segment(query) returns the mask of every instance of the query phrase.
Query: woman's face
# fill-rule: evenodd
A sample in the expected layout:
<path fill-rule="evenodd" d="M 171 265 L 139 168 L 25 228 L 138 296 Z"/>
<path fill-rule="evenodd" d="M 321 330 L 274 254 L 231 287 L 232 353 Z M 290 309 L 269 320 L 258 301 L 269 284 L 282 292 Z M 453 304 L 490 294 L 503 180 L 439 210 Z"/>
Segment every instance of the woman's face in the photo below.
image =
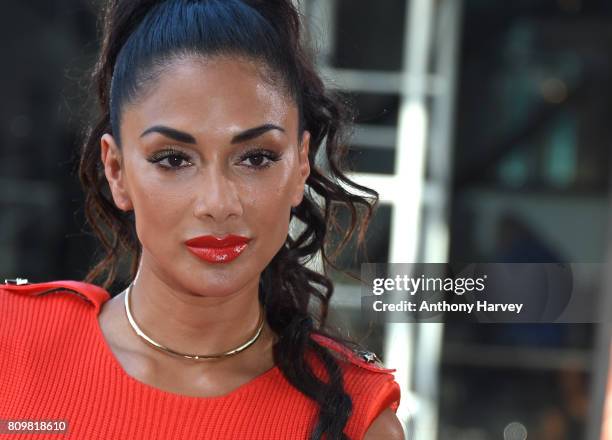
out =
<path fill-rule="evenodd" d="M 101 155 L 115 204 L 124 211 L 134 210 L 137 234 L 142 246 L 142 270 L 151 271 L 169 286 L 209 296 L 222 296 L 257 283 L 260 274 L 284 243 L 288 233 L 290 210 L 301 202 L 305 183 L 310 171 L 308 159 L 309 133 L 298 139 L 298 110 L 280 88 L 270 85 L 255 64 L 238 58 L 218 57 L 205 60 L 193 59 L 176 62 L 135 102 L 124 107 L 121 122 L 121 152 L 110 133 L 101 138 Z M 237 258 L 221 264 L 200 259 L 185 246 L 185 241 L 202 235 L 213 235 L 220 238 L 230 234 L 245 236 L 251 240 Z"/>

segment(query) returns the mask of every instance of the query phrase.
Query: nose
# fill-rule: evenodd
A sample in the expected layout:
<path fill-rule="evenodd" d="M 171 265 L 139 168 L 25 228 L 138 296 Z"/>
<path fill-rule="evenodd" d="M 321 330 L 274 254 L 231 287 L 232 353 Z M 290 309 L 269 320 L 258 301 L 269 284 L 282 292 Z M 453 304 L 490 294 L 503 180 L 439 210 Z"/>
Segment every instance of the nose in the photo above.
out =
<path fill-rule="evenodd" d="M 232 216 L 241 216 L 243 211 L 236 183 L 226 176 L 224 174 L 222 170 L 209 168 L 202 170 L 201 174 L 202 178 L 198 180 L 196 191 L 197 195 L 194 207 L 194 216 L 201 219 L 212 219 L 217 223 L 221 223 L 228 220 Z"/>

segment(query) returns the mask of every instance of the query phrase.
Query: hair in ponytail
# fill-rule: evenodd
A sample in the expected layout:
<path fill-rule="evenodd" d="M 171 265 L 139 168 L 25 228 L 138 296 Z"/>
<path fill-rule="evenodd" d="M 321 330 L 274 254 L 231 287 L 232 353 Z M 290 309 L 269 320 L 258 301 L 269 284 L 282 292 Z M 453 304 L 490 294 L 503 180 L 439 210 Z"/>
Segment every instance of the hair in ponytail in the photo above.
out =
<path fill-rule="evenodd" d="M 328 254 L 329 238 L 337 226 L 335 219 L 337 208 L 349 209 L 351 222 L 336 250 L 336 255 L 343 249 L 354 233 L 358 231 L 357 246 L 362 245 L 366 229 L 378 200 L 377 193 L 350 180 L 342 171 L 347 146 L 344 137 L 353 119 L 352 110 L 337 96 L 326 89 L 301 41 L 299 14 L 290 0 L 110 0 L 104 14 L 101 52 L 92 76 L 99 104 L 99 117 L 87 130 L 79 164 L 79 174 L 85 194 L 85 215 L 103 247 L 104 256 L 91 269 L 84 280 L 90 283 L 104 275 L 103 287 L 107 288 L 117 279 L 120 256 L 127 255 L 130 262 L 130 279 L 135 277 L 141 252 L 134 225 L 133 214 L 121 211 L 113 203 L 99 156 L 99 142 L 103 133 L 112 133 L 120 147 L 119 125 L 122 108 L 137 97 L 176 59 L 189 56 L 236 55 L 260 62 L 273 82 L 284 90 L 297 106 L 300 120 L 299 136 L 306 128 L 311 134 L 309 157 L 311 171 L 302 203 L 291 211 L 291 216 L 305 225 L 297 237 L 288 236 L 285 243 L 262 273 L 259 294 L 269 325 L 280 338 L 274 347 L 275 361 L 289 383 L 319 404 L 319 416 L 310 439 L 347 439 L 343 431 L 352 411 L 352 402 L 344 387 L 340 366 L 334 353 L 311 338 L 312 333 L 324 335 L 354 349 L 359 344 L 341 337 L 326 326 L 328 308 L 334 287 L 327 274 L 328 267 L 337 268 Z M 330 380 L 325 382 L 316 377 L 304 357 L 305 351 L 311 351 L 322 361 Z M 319 273 L 304 266 L 320 251 L 325 273 Z M 324 172 L 314 164 L 320 148 L 324 149 L 328 169 Z M 369 196 L 355 195 L 345 188 L 355 189 Z M 308 308 L 312 298 L 316 304 L 315 313 Z"/>

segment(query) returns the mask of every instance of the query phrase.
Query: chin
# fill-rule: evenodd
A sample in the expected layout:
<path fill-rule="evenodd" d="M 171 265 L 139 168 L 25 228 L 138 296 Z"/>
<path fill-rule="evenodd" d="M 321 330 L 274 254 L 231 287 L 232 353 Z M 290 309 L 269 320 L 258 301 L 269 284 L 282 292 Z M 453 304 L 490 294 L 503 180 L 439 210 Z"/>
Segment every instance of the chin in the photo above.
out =
<path fill-rule="evenodd" d="M 248 278 L 241 274 L 237 274 L 235 270 L 225 274 L 215 273 L 211 273 L 211 271 L 203 270 L 200 276 L 196 277 L 190 276 L 191 281 L 189 283 L 188 288 L 193 292 L 200 296 L 219 297 L 224 297 L 235 293 L 248 284 Z"/>

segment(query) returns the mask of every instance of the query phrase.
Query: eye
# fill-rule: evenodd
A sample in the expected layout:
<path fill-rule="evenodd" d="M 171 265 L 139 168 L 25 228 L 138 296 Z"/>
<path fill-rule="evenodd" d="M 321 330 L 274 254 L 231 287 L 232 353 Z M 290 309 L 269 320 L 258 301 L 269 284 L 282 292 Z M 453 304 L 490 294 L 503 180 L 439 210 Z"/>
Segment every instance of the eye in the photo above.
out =
<path fill-rule="evenodd" d="M 189 161 L 189 157 L 183 153 L 177 150 L 170 149 L 168 150 L 160 151 L 147 159 L 149 162 L 158 164 L 158 166 L 166 170 L 175 170 L 187 167 L 192 165 Z M 185 161 L 186 165 L 182 165 Z"/>
<path fill-rule="evenodd" d="M 250 163 L 245 166 L 255 169 L 261 169 L 268 168 L 274 162 L 280 160 L 280 155 L 274 151 L 263 149 L 255 149 L 248 152 L 242 156 L 240 160 L 241 162 L 250 161 Z"/>

